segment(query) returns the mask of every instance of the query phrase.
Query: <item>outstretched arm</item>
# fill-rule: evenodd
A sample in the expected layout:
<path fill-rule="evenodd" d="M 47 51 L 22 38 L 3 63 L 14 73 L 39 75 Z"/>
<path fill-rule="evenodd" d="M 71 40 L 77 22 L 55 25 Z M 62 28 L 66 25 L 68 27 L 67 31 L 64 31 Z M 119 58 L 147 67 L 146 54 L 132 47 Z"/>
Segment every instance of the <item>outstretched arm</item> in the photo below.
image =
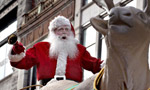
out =
<path fill-rule="evenodd" d="M 84 53 L 82 57 L 82 64 L 81 64 L 84 69 L 91 71 L 94 73 L 96 73 L 100 71 L 101 67 L 100 65 L 101 65 L 103 61 L 101 59 L 97 59 L 97 58 L 91 56 L 89 52 L 85 49 Z"/>
<path fill-rule="evenodd" d="M 13 44 L 13 47 L 10 51 L 8 56 L 10 60 L 11 65 L 14 67 L 21 69 L 30 69 L 33 65 L 37 64 L 37 62 L 35 52 L 35 47 L 28 49 L 25 53 L 25 49 L 24 46 L 20 43 L 17 42 L 14 46 Z"/>

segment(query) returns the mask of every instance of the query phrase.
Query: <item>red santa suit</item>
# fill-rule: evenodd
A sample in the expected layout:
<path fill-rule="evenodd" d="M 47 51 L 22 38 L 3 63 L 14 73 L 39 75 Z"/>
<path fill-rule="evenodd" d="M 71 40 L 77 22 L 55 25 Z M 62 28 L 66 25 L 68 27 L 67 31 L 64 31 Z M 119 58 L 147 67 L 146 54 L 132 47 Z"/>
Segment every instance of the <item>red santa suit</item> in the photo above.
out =
<path fill-rule="evenodd" d="M 17 47 L 15 47 L 11 50 L 15 52 L 19 51 L 19 54 L 12 55 L 10 52 L 9 57 L 12 66 L 21 69 L 27 69 L 27 70 L 31 68 L 32 66 L 36 65 L 37 69 L 37 78 L 38 80 L 52 78 L 56 75 L 56 71 L 59 55 L 58 58 L 50 57 L 50 53 L 51 51 L 50 49 L 52 44 L 49 42 L 40 42 L 36 44 L 31 48 L 29 49 L 25 52 L 23 47 L 20 43 Z M 96 58 L 92 57 L 83 45 L 79 44 L 76 43 L 77 49 L 78 51 L 75 57 L 73 58 L 68 57 L 70 56 L 66 56 L 66 65 L 64 66 L 65 68 L 65 75 L 66 79 L 68 79 L 76 81 L 81 82 L 83 78 L 83 68 L 87 70 L 91 71 L 94 73 L 99 72 L 101 68 L 100 69 L 100 65 L 102 62 L 101 60 Z M 73 30 L 73 27 L 72 28 Z"/>

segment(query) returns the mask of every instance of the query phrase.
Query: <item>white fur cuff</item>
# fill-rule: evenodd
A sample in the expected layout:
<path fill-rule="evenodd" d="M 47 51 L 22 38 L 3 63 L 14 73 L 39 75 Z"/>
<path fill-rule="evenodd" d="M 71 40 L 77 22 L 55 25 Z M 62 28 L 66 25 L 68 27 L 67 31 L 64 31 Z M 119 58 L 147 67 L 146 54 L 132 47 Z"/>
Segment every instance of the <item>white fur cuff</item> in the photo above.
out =
<path fill-rule="evenodd" d="M 79 44 L 79 40 L 75 38 L 75 43 L 78 44 Z"/>
<path fill-rule="evenodd" d="M 9 58 L 11 62 L 18 62 L 25 57 L 25 53 L 23 52 L 19 54 L 13 55 L 9 52 L 8 57 Z"/>

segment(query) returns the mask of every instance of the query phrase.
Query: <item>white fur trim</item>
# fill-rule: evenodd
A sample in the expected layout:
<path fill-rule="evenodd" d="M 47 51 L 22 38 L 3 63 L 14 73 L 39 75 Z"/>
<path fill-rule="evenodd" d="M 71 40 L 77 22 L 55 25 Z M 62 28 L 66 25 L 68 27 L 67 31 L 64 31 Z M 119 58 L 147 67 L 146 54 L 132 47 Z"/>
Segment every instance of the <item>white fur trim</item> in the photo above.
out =
<path fill-rule="evenodd" d="M 63 16 L 58 16 L 56 17 L 50 22 L 49 29 L 51 31 L 60 26 L 66 25 L 70 27 L 71 29 L 70 22 L 67 18 L 66 18 Z"/>
<path fill-rule="evenodd" d="M 11 50 L 10 50 L 8 55 L 8 59 L 9 58 L 11 62 L 18 62 L 25 57 L 25 53 L 23 52 L 19 54 L 13 55 L 11 54 Z"/>
<path fill-rule="evenodd" d="M 77 44 L 79 44 L 79 40 L 75 38 L 76 45 Z"/>
<path fill-rule="evenodd" d="M 61 76 L 65 75 L 66 71 L 67 58 L 68 54 L 64 51 L 61 51 L 58 56 L 56 70 L 55 75 Z"/>

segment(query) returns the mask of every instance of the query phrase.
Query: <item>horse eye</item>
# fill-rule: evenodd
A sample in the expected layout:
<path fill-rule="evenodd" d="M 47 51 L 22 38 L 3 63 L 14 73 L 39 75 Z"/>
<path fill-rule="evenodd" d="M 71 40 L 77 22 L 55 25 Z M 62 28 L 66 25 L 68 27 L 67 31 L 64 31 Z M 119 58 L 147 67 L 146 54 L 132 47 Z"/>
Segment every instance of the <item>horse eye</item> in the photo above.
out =
<path fill-rule="evenodd" d="M 114 14 L 112 13 L 110 13 L 109 16 L 110 17 L 114 16 Z"/>
<path fill-rule="evenodd" d="M 146 18 L 144 14 L 145 13 L 138 13 L 139 18 L 144 19 L 142 20 L 146 20 Z"/>

